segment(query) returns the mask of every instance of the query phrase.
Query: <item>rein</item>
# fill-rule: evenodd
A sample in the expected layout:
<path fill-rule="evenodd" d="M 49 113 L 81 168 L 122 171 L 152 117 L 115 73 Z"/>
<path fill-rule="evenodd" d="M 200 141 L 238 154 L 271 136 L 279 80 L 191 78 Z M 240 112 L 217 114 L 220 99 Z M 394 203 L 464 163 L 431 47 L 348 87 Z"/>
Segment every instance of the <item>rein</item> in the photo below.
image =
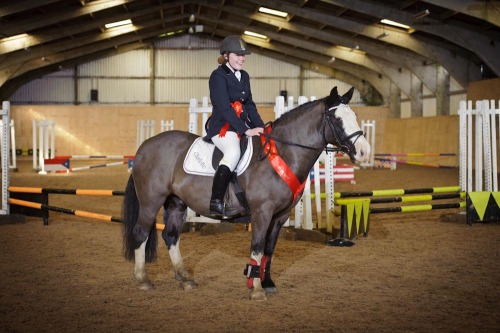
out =
<path fill-rule="evenodd" d="M 286 140 L 282 139 L 271 134 L 266 132 L 265 132 L 260 135 L 265 137 L 266 138 L 259 151 L 258 158 L 259 161 L 265 159 L 270 152 L 270 150 L 267 151 L 267 153 L 263 153 L 266 146 L 269 144 L 270 140 L 273 140 L 284 144 L 298 147 L 311 150 L 318 151 L 323 151 L 323 149 L 321 149 L 296 143 Z M 271 125 L 271 133 L 274 128 L 272 126 L 273 122 L 271 121 L 267 123 L 266 123 L 264 127 L 266 128 Z"/>
<path fill-rule="evenodd" d="M 349 135 L 342 138 L 342 136 L 333 124 L 336 119 L 333 111 L 337 109 L 340 105 L 332 107 L 325 113 L 324 124 L 322 133 L 325 144 L 325 148 L 317 148 L 292 142 L 272 135 L 271 133 L 274 128 L 272 126 L 273 122 L 271 121 L 267 122 L 264 127 L 271 126 L 271 132 L 269 133 L 265 132 L 260 135 L 266 138 L 259 151 L 258 158 L 259 162 L 269 156 L 270 150 L 265 153 L 264 152 L 265 147 L 269 144 L 270 140 L 273 140 L 284 144 L 320 152 L 325 151 L 326 153 L 333 152 L 344 152 L 350 156 L 351 149 L 344 143 L 347 141 L 356 136 L 356 139 L 353 144 L 355 143 L 360 136 L 364 134 L 362 131 L 357 131 Z M 334 135 L 336 140 L 340 147 L 328 147 L 328 143 L 325 137 L 325 131 L 326 123 L 328 123 L 330 129 Z"/>

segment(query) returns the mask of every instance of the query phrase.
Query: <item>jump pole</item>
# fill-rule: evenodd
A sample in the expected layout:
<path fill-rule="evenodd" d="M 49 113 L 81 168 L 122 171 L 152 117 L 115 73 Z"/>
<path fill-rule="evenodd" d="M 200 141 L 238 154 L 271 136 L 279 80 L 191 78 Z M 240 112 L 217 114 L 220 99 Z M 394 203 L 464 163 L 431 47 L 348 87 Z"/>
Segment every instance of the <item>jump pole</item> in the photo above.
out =
<path fill-rule="evenodd" d="M 10 122 L 10 104 L 7 100 L 2 103 L 2 109 L 0 110 L 0 114 L 2 118 L 2 123 L 1 144 L 1 158 L 2 180 L 2 200 L 0 212 L 1 215 L 9 215 L 10 213 L 8 202 L 9 196 L 8 188 L 10 180 L 10 172 L 9 168 L 10 164 L 9 159 L 10 136 L 8 130 Z"/>
<path fill-rule="evenodd" d="M 54 194 L 78 195 L 87 196 L 124 196 L 124 191 L 109 190 L 89 189 L 53 189 L 45 188 L 25 187 L 21 187 L 12 186 L 8 187 L 8 192 L 22 193 L 43 194 L 41 193 Z"/>
<path fill-rule="evenodd" d="M 412 189 L 397 189 L 377 190 L 362 192 L 337 192 L 333 194 L 336 199 L 344 198 L 367 197 L 375 197 L 397 195 L 419 194 L 440 193 L 448 193 L 453 192 L 457 193 L 461 192 L 461 186 L 449 186 L 445 187 L 420 188 Z"/>
<path fill-rule="evenodd" d="M 92 169 L 108 167 L 115 166 L 124 165 L 128 165 L 130 161 L 126 160 L 128 161 L 113 162 L 104 164 L 93 165 L 89 166 L 85 166 L 73 168 L 71 168 L 64 170 L 58 170 L 55 172 L 60 173 L 66 173 Z"/>
<path fill-rule="evenodd" d="M 442 168 L 455 168 L 455 166 L 451 165 L 443 165 L 434 163 L 430 163 L 414 161 L 410 161 L 393 158 L 390 159 L 386 158 L 378 158 L 378 157 L 374 159 L 376 160 L 388 162 L 402 164 L 414 165 L 421 166 L 429 167 Z"/>
<path fill-rule="evenodd" d="M 65 208 L 53 206 L 45 204 L 32 202 L 18 199 L 10 198 L 8 203 L 15 205 L 41 210 L 50 211 L 71 215 L 93 219 L 108 222 L 124 222 L 123 219 L 107 215 L 80 210 L 76 210 Z M 164 225 L 156 223 L 156 230 L 164 230 Z"/>
<path fill-rule="evenodd" d="M 125 192 L 123 191 L 110 190 L 92 189 L 58 189 L 29 187 L 23 187 L 10 186 L 7 190 L 13 193 L 41 194 L 47 197 L 47 199 L 43 201 L 48 202 L 48 194 L 58 194 L 84 196 L 124 196 Z M 46 211 L 52 211 L 60 213 L 78 216 L 110 222 L 124 222 L 121 218 L 108 215 L 80 210 L 76 210 L 53 206 L 43 203 L 34 202 L 15 198 L 9 198 L 8 203 L 15 205 Z M 163 230 L 164 226 L 163 224 L 156 224 L 157 230 Z"/>
<path fill-rule="evenodd" d="M 67 173 L 77 171 L 121 165 L 128 164 L 130 170 L 134 157 L 133 155 L 60 155 L 53 158 L 55 159 L 44 159 L 44 163 L 46 171 L 50 171 L 58 173 Z M 113 162 L 102 164 L 70 168 L 69 160 L 80 160 L 82 159 L 128 159 L 125 161 Z"/>
<path fill-rule="evenodd" d="M 369 213 L 372 214 L 382 213 L 401 212 L 399 213 L 412 212 L 426 211 L 435 210 L 445 209 L 462 208 L 466 208 L 466 201 L 457 203 L 438 204 L 418 205 L 414 205 L 394 207 L 370 208 Z"/>
<path fill-rule="evenodd" d="M 59 156 L 55 156 L 54 158 L 65 159 L 133 159 L 135 155 L 63 155 Z"/>
<path fill-rule="evenodd" d="M 435 187 L 437 188 L 415 189 L 408 189 L 386 190 L 366 192 L 350 193 L 344 192 L 343 197 L 335 202 L 340 205 L 340 210 L 336 210 L 335 214 L 340 216 L 340 229 L 339 236 L 332 240 L 328 241 L 327 245 L 334 246 L 350 246 L 354 245 L 353 239 L 360 234 L 367 236 L 369 228 L 369 214 L 396 213 L 404 213 L 428 211 L 434 210 L 464 208 L 468 206 L 466 201 L 450 203 L 434 204 L 427 204 L 381 207 L 373 207 L 374 204 L 402 202 L 421 202 L 450 199 L 458 199 L 462 200 L 467 197 L 465 192 L 456 192 L 457 187 Z M 400 194 L 414 194 L 417 193 L 438 193 L 436 194 L 422 194 L 391 197 L 378 197 L 387 195 Z M 440 193 L 442 192 L 453 192 L 451 193 Z M 342 196 L 336 193 L 338 197 Z"/>
<path fill-rule="evenodd" d="M 456 154 L 455 153 L 378 153 L 380 154 L 375 154 L 376 157 L 429 157 L 427 156 L 434 157 L 452 156 L 456 156 Z"/>

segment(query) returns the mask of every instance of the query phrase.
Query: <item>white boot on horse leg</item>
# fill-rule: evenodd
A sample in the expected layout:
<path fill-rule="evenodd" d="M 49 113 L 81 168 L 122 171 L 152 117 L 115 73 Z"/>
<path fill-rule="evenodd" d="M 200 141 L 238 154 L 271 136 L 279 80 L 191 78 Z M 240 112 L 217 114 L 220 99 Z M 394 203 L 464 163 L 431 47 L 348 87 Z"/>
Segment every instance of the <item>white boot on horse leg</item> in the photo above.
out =
<path fill-rule="evenodd" d="M 134 276 L 138 284 L 138 288 L 141 290 L 149 290 L 153 288 L 152 284 L 147 276 L 145 265 L 145 250 L 147 239 L 140 246 L 140 247 L 135 250 L 135 259 L 134 272 Z"/>
<path fill-rule="evenodd" d="M 193 278 L 189 274 L 185 268 L 179 247 L 179 240 L 177 240 L 176 244 L 171 245 L 168 251 L 171 259 L 175 275 L 176 280 L 180 281 L 180 286 L 185 290 L 189 290 L 196 289 L 197 285 Z"/>
<path fill-rule="evenodd" d="M 253 300 L 267 300 L 267 298 L 265 290 L 262 288 L 260 279 L 258 278 L 254 278 L 253 281 L 253 287 L 250 293 L 250 299 Z"/>
<path fill-rule="evenodd" d="M 261 280 L 259 274 L 251 276 L 246 286 L 251 289 L 249 297 L 253 300 L 267 300 L 266 293 L 261 284 Z M 254 271 L 253 267 L 260 267 L 261 262 L 263 254 L 261 253 L 256 255 L 253 251 L 251 257 L 251 265 L 247 266 L 247 270 Z M 247 273 L 247 276 L 250 276 L 251 273 Z M 260 274 L 260 268 L 259 271 Z"/>

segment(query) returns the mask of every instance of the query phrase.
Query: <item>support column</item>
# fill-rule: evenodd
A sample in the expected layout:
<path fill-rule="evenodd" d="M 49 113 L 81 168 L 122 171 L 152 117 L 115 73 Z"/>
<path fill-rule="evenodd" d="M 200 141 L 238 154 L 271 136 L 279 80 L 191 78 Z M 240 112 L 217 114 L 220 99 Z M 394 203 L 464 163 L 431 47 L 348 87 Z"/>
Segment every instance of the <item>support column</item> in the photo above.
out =
<path fill-rule="evenodd" d="M 437 66 L 437 76 L 436 81 L 437 79 L 436 100 L 436 116 L 445 115 L 450 115 L 450 74 L 441 66 Z"/>
<path fill-rule="evenodd" d="M 79 68 L 76 64 L 76 66 L 74 66 L 74 72 L 73 76 L 74 84 L 74 105 L 78 105 L 80 104 L 78 92 L 79 90 Z"/>
<path fill-rule="evenodd" d="M 304 94 L 304 84 L 305 70 L 303 66 L 301 64 L 300 68 L 299 87 L 299 96 L 303 96 Z"/>
<path fill-rule="evenodd" d="M 390 112 L 390 117 L 393 118 L 401 118 L 401 91 L 395 84 L 391 83 L 390 86 L 390 95 L 387 100 L 388 100 L 389 104 Z"/>
<path fill-rule="evenodd" d="M 155 67 L 156 69 L 155 56 L 156 54 L 155 49 L 153 45 L 151 45 L 150 50 L 150 89 L 150 98 L 149 96 L 150 101 L 150 105 L 154 105 L 155 103 Z"/>
<path fill-rule="evenodd" d="M 411 117 L 422 117 L 423 115 L 423 84 L 416 76 L 412 74 L 411 79 L 411 94 L 410 98 L 411 102 Z"/>

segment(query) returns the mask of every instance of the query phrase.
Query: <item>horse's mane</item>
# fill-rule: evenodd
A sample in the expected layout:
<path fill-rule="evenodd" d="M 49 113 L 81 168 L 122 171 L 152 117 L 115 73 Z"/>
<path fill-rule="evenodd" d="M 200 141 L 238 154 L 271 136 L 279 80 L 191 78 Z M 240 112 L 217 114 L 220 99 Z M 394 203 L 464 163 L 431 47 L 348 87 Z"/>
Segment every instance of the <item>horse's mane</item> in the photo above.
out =
<path fill-rule="evenodd" d="M 317 104 L 324 103 L 326 99 L 326 97 L 324 98 L 302 104 L 287 112 L 282 115 L 275 121 L 275 125 L 282 124 L 286 124 L 293 121 L 301 115 L 304 111 L 304 109 L 308 109 L 315 106 Z"/>

